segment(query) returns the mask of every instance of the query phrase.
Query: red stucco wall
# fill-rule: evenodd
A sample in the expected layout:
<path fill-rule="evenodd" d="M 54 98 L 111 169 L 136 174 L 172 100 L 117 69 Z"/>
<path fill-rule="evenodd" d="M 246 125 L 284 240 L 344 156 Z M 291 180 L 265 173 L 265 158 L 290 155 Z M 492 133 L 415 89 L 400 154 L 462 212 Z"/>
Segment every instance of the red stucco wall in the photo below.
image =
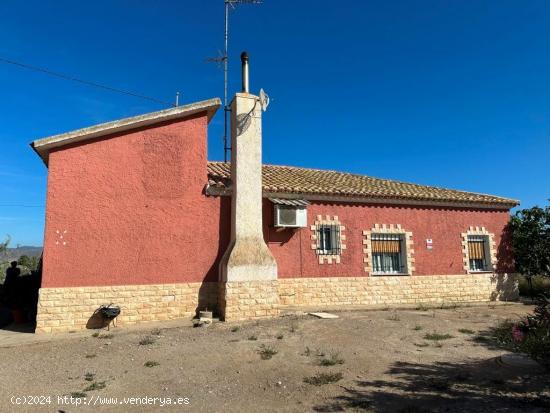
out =
<path fill-rule="evenodd" d="M 50 152 L 44 248 L 43 287 L 170 283 L 192 281 L 217 281 L 217 260 L 225 251 L 229 234 L 229 207 L 222 208 L 222 204 L 230 205 L 228 199 L 205 197 L 203 191 L 206 180 L 207 118 L 205 114 L 187 120 L 159 125 L 118 136 L 110 136 L 91 142 Z"/>
<path fill-rule="evenodd" d="M 42 287 L 88 286 L 217 281 L 219 260 L 227 247 L 230 229 L 230 199 L 226 197 L 207 197 L 203 193 L 206 182 L 207 126 L 206 114 L 185 120 L 167 123 L 50 152 Z M 343 251 L 340 264 L 319 264 L 315 252 L 311 247 L 311 229 L 277 231 L 273 227 L 272 204 L 264 199 L 264 236 L 277 261 L 279 277 L 364 276 L 362 231 L 377 224 L 401 224 L 404 230 L 413 232 L 416 275 L 464 274 L 461 247 L 461 234 L 471 226 L 483 226 L 496 235 L 501 271 L 511 271 L 507 237 L 502 235 L 509 218 L 507 211 L 349 204 L 313 203 L 308 207 L 308 224 L 312 224 L 318 214 L 337 216 L 345 228 L 347 250 Z M 433 251 L 426 250 L 426 238 L 433 238 Z"/>
<path fill-rule="evenodd" d="M 343 251 L 340 264 L 319 264 L 315 251 L 311 249 L 311 238 L 312 232 L 309 227 L 297 230 L 286 229 L 280 232 L 272 227 L 272 206 L 267 200 L 264 205 L 264 234 L 278 264 L 279 277 L 316 277 L 339 276 L 358 276 L 365 275 L 363 259 L 363 230 L 370 230 L 377 224 L 400 224 L 404 230 L 412 232 L 414 245 L 415 270 L 414 275 L 432 275 L 461 274 L 465 273 L 463 266 L 461 236 L 470 226 L 484 226 L 490 232 L 494 233 L 498 252 L 497 257 L 500 263 L 498 270 L 504 272 L 511 271 L 513 267 L 510 262 L 509 243 L 505 228 L 509 218 L 509 211 L 485 210 L 473 210 L 454 208 L 440 208 L 323 203 L 312 203 L 308 208 L 308 225 L 313 225 L 317 215 L 337 215 L 345 230 L 347 249 Z M 433 241 L 433 250 L 427 250 L 425 241 L 430 237 Z"/>

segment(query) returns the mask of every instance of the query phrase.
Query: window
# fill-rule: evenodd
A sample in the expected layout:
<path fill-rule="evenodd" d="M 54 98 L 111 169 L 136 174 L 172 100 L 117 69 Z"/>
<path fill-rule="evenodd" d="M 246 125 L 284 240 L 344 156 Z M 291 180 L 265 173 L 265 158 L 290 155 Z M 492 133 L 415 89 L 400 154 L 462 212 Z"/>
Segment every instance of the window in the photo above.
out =
<path fill-rule="evenodd" d="M 372 247 L 372 268 L 374 273 L 381 274 L 402 274 L 406 273 L 406 268 L 404 256 L 404 238 L 402 234 L 381 233 L 379 234 L 374 233 L 371 237 Z"/>
<path fill-rule="evenodd" d="M 345 241 L 346 237 L 344 232 L 346 228 L 339 220 L 338 216 L 321 215 L 317 215 L 313 225 L 310 226 L 311 232 L 311 248 L 315 251 L 319 264 L 340 264 L 342 252 L 346 249 Z"/>
<path fill-rule="evenodd" d="M 341 253 L 340 232 L 340 224 L 317 224 L 316 227 L 316 237 L 317 241 L 316 250 L 318 255 L 338 255 Z"/>
<path fill-rule="evenodd" d="M 468 247 L 469 267 L 470 271 L 489 271 L 490 267 L 488 257 L 488 237 L 484 235 L 468 235 Z"/>

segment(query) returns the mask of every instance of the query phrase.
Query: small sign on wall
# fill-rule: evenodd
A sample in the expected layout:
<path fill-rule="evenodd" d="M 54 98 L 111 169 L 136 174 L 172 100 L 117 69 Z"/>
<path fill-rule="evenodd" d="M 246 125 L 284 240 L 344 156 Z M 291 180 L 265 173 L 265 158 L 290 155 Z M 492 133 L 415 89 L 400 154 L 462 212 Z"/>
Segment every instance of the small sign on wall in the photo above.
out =
<path fill-rule="evenodd" d="M 431 239 L 426 239 L 426 249 L 428 250 L 432 250 L 433 248 L 433 240 Z"/>

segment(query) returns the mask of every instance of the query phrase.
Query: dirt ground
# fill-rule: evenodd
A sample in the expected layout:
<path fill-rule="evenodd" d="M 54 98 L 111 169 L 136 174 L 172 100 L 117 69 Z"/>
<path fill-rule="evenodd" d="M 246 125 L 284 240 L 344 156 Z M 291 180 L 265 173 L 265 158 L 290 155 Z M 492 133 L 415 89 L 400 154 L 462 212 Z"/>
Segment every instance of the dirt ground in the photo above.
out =
<path fill-rule="evenodd" d="M 7 412 L 231 412 L 293 412 L 316 411 L 416 412 L 550 412 L 550 375 L 542 369 L 512 367 L 500 361 L 499 357 L 506 352 L 495 347 L 485 337 L 489 329 L 501 320 L 520 317 L 533 309 L 528 305 L 512 304 L 508 305 L 433 309 L 337 312 L 339 319 L 323 320 L 307 315 L 292 315 L 273 320 L 237 324 L 215 323 L 207 328 L 192 328 L 190 321 L 142 326 L 130 329 L 115 328 L 96 337 L 89 331 L 36 340 L 29 339 L 0 341 L 0 367 L 2 382 L 0 389 L 0 412 Z M 304 381 L 323 380 L 323 373 L 337 382 L 316 385 Z M 70 404 L 70 394 L 86 397 L 77 400 L 96 406 Z M 41 405 L 12 404 L 26 400 L 45 403 Z M 141 405 L 132 404 L 125 397 L 139 397 Z M 434 334 L 453 336 L 449 338 L 428 336 Z M 167 398 L 180 405 L 167 405 Z M 145 397 L 159 397 L 148 402 Z M 57 397 L 67 395 L 65 402 Z"/>

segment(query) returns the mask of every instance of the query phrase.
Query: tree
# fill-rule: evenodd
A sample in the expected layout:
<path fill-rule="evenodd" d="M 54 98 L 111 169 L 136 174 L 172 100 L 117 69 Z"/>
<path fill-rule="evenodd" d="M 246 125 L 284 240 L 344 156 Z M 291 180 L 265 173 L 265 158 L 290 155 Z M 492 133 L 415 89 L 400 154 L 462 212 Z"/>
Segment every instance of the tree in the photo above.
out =
<path fill-rule="evenodd" d="M 4 254 L 7 249 L 8 246 L 11 239 L 8 234 L 8 237 L 7 235 L 6 239 L 4 242 L 0 242 L 0 254 Z"/>
<path fill-rule="evenodd" d="M 18 264 L 23 267 L 25 267 L 31 271 L 35 271 L 36 270 L 38 265 L 38 261 L 39 261 L 37 257 L 33 256 L 30 257 L 26 255 L 21 255 L 18 260 Z"/>
<path fill-rule="evenodd" d="M 512 231 L 512 245 L 514 253 L 515 264 L 517 271 L 523 274 L 527 279 L 532 289 L 532 276 L 543 276 L 550 277 L 550 205 L 544 208 L 536 207 L 517 211 L 511 219 L 510 228 Z"/>

